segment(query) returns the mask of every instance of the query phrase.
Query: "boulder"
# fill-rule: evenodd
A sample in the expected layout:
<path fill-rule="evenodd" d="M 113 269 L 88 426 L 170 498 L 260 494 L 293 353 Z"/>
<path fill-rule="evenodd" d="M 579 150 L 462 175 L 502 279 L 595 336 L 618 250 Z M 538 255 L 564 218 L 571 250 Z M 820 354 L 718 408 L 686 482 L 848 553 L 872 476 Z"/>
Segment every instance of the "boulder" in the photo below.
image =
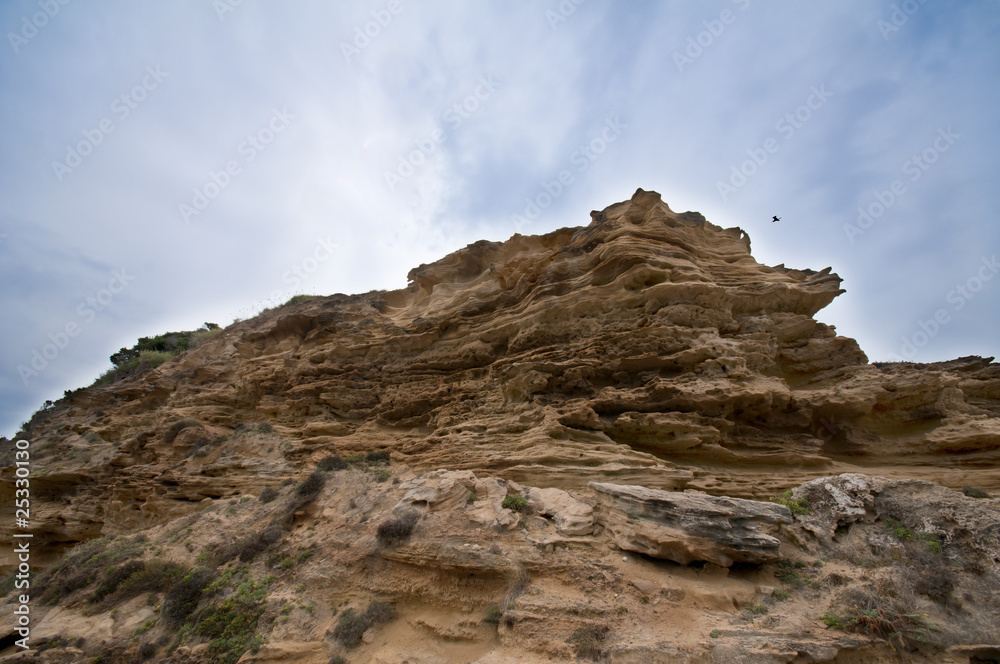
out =
<path fill-rule="evenodd" d="M 717 497 L 696 493 L 669 492 L 640 486 L 591 482 L 590 486 L 598 495 L 597 522 L 608 530 L 619 548 L 685 564 L 702 561 L 729 568 L 734 562 L 765 563 L 779 559 L 780 540 L 763 531 L 766 527 L 792 523 L 791 514 L 787 508 L 778 504 L 726 497 Z"/>

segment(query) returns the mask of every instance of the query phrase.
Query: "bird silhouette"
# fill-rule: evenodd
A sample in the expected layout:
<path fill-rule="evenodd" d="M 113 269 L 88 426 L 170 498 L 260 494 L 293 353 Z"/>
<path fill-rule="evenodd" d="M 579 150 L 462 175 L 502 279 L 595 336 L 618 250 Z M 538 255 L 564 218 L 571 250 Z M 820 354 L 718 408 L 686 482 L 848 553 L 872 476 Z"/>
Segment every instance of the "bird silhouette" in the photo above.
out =
<path fill-rule="evenodd" d="M 780 219 L 779 217 L 775 215 L 772 219 L 772 223 L 775 222 L 780 221 Z"/>

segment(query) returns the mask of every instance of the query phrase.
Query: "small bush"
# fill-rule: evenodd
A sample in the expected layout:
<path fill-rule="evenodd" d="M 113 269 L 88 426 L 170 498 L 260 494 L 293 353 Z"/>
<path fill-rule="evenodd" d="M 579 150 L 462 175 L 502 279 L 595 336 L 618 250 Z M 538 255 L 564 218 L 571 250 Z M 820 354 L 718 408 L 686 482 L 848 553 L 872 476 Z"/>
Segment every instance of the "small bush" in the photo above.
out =
<path fill-rule="evenodd" d="M 369 463 L 377 463 L 384 462 L 388 463 L 390 460 L 390 452 L 387 450 L 379 450 L 377 451 L 369 451 L 366 455 L 365 460 Z"/>
<path fill-rule="evenodd" d="M 121 585 L 112 597 L 116 604 L 146 592 L 158 592 L 168 590 L 185 575 L 187 569 L 176 563 L 157 560 L 145 562 L 143 569 L 129 576 Z"/>
<path fill-rule="evenodd" d="M 502 609 L 498 606 L 495 605 L 490 607 L 486 610 L 483 622 L 494 627 L 498 626 L 503 615 Z"/>
<path fill-rule="evenodd" d="M 783 583 L 799 588 L 805 584 L 805 580 L 797 569 L 802 569 L 802 565 L 789 560 L 779 560 L 777 563 L 777 569 L 774 576 Z"/>
<path fill-rule="evenodd" d="M 392 622 L 396 616 L 396 610 L 393 604 L 385 602 L 371 602 L 367 608 L 364 615 L 366 622 L 371 626 Z"/>
<path fill-rule="evenodd" d="M 259 497 L 259 501 L 262 503 L 268 503 L 273 501 L 278 497 L 279 493 L 275 488 L 271 487 L 267 487 L 262 490 Z"/>
<path fill-rule="evenodd" d="M 330 455 L 320 460 L 317 465 L 317 469 L 327 472 L 346 469 L 348 465 L 339 455 Z"/>
<path fill-rule="evenodd" d="M 322 472 L 316 471 L 309 475 L 305 481 L 297 488 L 296 492 L 300 497 L 312 499 L 319 495 L 326 483 L 326 479 Z"/>
<path fill-rule="evenodd" d="M 502 507 L 516 512 L 523 513 L 527 507 L 527 501 L 524 497 L 516 495 L 507 495 L 502 503 Z"/>
<path fill-rule="evenodd" d="M 941 554 L 942 548 L 940 538 L 936 535 L 926 532 L 920 532 L 918 538 L 925 543 L 929 551 L 934 554 Z"/>
<path fill-rule="evenodd" d="M 145 548 L 146 539 L 142 537 L 130 538 L 96 538 L 78 546 L 68 553 L 61 562 L 51 567 L 40 575 L 35 587 L 38 595 L 43 596 L 43 602 L 47 604 L 55 603 L 60 597 L 65 597 L 97 580 L 103 571 L 122 562 L 141 556 Z"/>
<path fill-rule="evenodd" d="M 710 638 L 718 638 L 722 636 L 723 634 L 722 630 L 716 629 L 715 629 L 709 634 Z"/>
<path fill-rule="evenodd" d="M 987 499 L 992 496 L 986 491 L 982 489 L 969 486 L 963 486 L 962 491 L 965 496 L 974 498 L 979 499 Z"/>
<path fill-rule="evenodd" d="M 195 609 L 199 602 L 205 589 L 214 578 L 214 574 L 206 569 L 198 569 L 181 578 L 167 593 L 163 603 L 162 614 L 168 626 L 179 627 Z"/>
<path fill-rule="evenodd" d="M 782 589 L 777 589 L 773 591 L 771 597 L 776 601 L 787 601 L 791 597 L 791 593 L 789 591 Z"/>
<path fill-rule="evenodd" d="M 408 511 L 399 516 L 382 522 L 377 529 L 377 538 L 382 545 L 388 546 L 404 542 L 409 539 L 418 520 L 418 514 L 413 511 Z"/>
<path fill-rule="evenodd" d="M 887 518 L 884 523 L 886 527 L 890 529 L 894 538 L 902 542 L 909 540 L 913 538 L 913 533 L 911 529 L 907 528 L 904 524 L 897 520 L 892 518 Z"/>
<path fill-rule="evenodd" d="M 606 660 L 606 652 L 604 646 L 610 628 L 605 625 L 588 625 L 575 630 L 571 636 L 567 639 L 567 643 L 573 645 L 575 653 L 578 659 L 587 659 L 598 662 Z"/>
<path fill-rule="evenodd" d="M 283 534 L 283 530 L 278 524 L 270 524 L 259 533 L 251 536 L 242 542 L 239 551 L 239 557 L 242 562 L 249 562 L 270 546 L 280 540 Z"/>
<path fill-rule="evenodd" d="M 134 574 L 144 569 L 145 563 L 138 560 L 133 560 L 111 569 L 107 573 L 104 581 L 100 584 L 95 592 L 90 599 L 90 603 L 96 603 L 115 592 L 122 583 Z"/>
<path fill-rule="evenodd" d="M 391 477 L 392 473 L 389 469 L 382 469 L 377 472 L 375 476 L 376 482 L 383 482 L 387 480 Z"/>
<path fill-rule="evenodd" d="M 939 568 L 929 568 L 920 575 L 915 584 L 914 589 L 919 593 L 926 596 L 935 601 L 942 604 L 947 604 L 954 589 L 954 584 L 951 576 L 945 569 Z"/>
<path fill-rule="evenodd" d="M 201 612 L 196 629 L 202 634 L 212 639 L 206 652 L 210 661 L 220 664 L 234 664 L 248 650 L 259 648 L 263 641 L 261 637 L 255 634 L 259 619 L 263 612 L 268 587 L 274 578 L 269 577 L 257 583 L 250 579 L 240 584 L 235 593 L 225 599 L 222 603 Z"/>
<path fill-rule="evenodd" d="M 830 573 L 826 578 L 827 582 L 832 586 L 842 586 L 848 584 L 851 580 L 851 578 L 837 573 Z"/>
<path fill-rule="evenodd" d="M 787 507 L 793 515 L 806 515 L 810 514 L 810 507 L 809 502 L 805 499 L 793 499 L 791 489 L 778 497 L 771 497 L 770 501 Z"/>
<path fill-rule="evenodd" d="M 140 661 L 145 661 L 153 657 L 157 651 L 157 647 L 154 643 L 148 642 L 141 645 L 138 653 Z"/>
<path fill-rule="evenodd" d="M 334 636 L 345 648 L 352 648 L 361 643 L 363 635 L 368 626 L 363 615 L 355 614 L 352 609 L 348 608 L 341 612 L 336 626 L 333 631 Z"/>
<path fill-rule="evenodd" d="M 768 607 L 762 604 L 756 604 L 754 605 L 750 605 L 747 610 L 751 613 L 757 615 L 768 615 L 769 611 Z"/>
<path fill-rule="evenodd" d="M 913 648 L 920 644 L 934 643 L 928 638 L 931 629 L 918 615 L 904 608 L 883 588 L 870 587 L 864 590 L 853 593 L 848 599 L 848 605 L 842 615 L 830 611 L 822 617 L 823 622 L 832 629 L 863 633 L 876 638 L 884 639 L 894 646 Z"/>

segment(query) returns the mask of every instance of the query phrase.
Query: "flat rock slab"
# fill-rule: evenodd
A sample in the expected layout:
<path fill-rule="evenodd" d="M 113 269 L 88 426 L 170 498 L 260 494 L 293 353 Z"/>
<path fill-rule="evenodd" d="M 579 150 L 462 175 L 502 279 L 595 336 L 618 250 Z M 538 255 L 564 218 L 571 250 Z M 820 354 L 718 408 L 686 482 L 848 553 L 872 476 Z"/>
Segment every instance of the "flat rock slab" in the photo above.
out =
<path fill-rule="evenodd" d="M 702 561 L 729 568 L 735 561 L 761 564 L 778 560 L 780 541 L 766 532 L 779 524 L 790 524 L 792 520 L 789 509 L 779 504 L 727 497 L 717 497 L 695 493 L 670 492 L 639 486 L 591 482 L 589 486 L 596 492 L 599 501 L 596 516 L 597 522 L 608 530 L 619 548 L 685 564 Z"/>

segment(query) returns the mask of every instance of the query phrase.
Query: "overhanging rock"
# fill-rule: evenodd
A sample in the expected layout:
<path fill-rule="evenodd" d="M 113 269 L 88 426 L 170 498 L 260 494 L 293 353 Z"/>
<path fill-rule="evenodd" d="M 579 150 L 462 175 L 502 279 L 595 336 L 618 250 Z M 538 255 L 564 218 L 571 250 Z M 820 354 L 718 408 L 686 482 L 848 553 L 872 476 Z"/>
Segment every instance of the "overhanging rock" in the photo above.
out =
<path fill-rule="evenodd" d="M 790 524 L 792 520 L 788 508 L 778 504 L 726 497 L 716 497 L 695 493 L 670 492 L 638 486 L 590 482 L 598 497 L 597 522 L 609 531 L 620 548 L 684 564 L 704 560 L 727 568 L 735 562 L 766 563 L 779 559 L 780 540 L 763 531 L 780 524 Z"/>

